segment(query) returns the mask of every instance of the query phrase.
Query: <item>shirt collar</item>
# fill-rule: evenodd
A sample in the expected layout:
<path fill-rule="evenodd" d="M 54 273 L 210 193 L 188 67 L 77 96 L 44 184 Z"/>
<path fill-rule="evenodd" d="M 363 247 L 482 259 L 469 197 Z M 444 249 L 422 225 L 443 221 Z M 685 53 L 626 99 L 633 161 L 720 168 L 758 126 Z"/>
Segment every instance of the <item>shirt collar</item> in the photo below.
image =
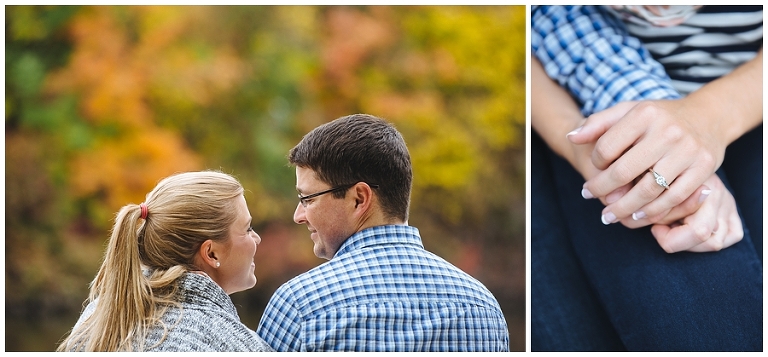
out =
<path fill-rule="evenodd" d="M 340 247 L 333 258 L 348 254 L 361 248 L 384 244 L 407 244 L 414 245 L 422 249 L 424 248 L 418 229 L 414 227 L 405 225 L 384 225 L 364 229 L 350 236 Z"/>

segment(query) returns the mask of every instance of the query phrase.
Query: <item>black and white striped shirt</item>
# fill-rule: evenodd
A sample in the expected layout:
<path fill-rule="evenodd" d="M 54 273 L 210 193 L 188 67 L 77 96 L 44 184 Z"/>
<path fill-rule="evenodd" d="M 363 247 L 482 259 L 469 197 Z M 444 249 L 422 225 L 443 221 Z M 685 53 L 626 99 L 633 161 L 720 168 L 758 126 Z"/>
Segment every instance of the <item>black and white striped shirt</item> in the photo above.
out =
<path fill-rule="evenodd" d="M 683 95 L 690 93 L 705 84 L 732 71 L 736 67 L 753 58 L 762 47 L 763 31 L 762 21 L 763 14 L 761 5 L 736 6 L 732 5 L 719 6 L 703 6 L 692 16 L 679 25 L 667 27 L 644 25 L 634 21 L 625 21 L 629 34 L 639 38 L 655 59 L 661 63 L 672 80 L 672 85 Z"/>

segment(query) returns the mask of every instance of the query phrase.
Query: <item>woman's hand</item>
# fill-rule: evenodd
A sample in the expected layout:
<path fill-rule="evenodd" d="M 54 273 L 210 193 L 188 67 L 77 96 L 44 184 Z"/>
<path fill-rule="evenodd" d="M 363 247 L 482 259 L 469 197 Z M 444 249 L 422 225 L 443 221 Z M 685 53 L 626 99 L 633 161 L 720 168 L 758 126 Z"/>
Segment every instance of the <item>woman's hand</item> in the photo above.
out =
<path fill-rule="evenodd" d="M 672 253 L 681 251 L 702 252 L 718 251 L 739 242 L 743 236 L 743 230 L 733 197 L 716 174 L 712 173 L 694 192 L 678 205 L 652 216 L 640 216 L 636 214 L 620 220 L 623 225 L 632 229 L 654 224 L 651 231 L 659 244 L 665 251 Z M 589 142 L 573 146 L 572 155 L 569 155 L 571 163 L 587 180 L 603 172 L 594 166 L 591 157 L 595 144 Z M 624 196 L 641 178 L 616 189 L 607 195 L 599 198 L 604 204 L 612 204 Z M 637 103 L 621 103 L 615 108 L 615 113 L 625 112 L 634 107 Z M 614 122 L 601 120 L 602 131 L 607 131 Z M 582 131 L 584 127 L 579 127 L 566 136 L 570 138 Z M 594 198 L 587 189 L 581 193 L 587 198 Z"/>
<path fill-rule="evenodd" d="M 651 231 L 659 244 L 666 252 L 671 253 L 682 251 L 699 252 L 707 252 L 718 251 L 741 241 L 744 233 L 740 218 L 737 211 L 735 201 L 733 197 L 715 173 L 705 181 L 705 185 L 711 189 L 709 195 L 697 211 L 679 221 L 666 224 L 656 224 L 652 226 Z"/>
<path fill-rule="evenodd" d="M 632 181 L 638 182 L 626 194 L 603 210 L 601 218 L 606 225 L 628 217 L 657 216 L 681 203 L 721 165 L 726 146 L 762 122 L 762 48 L 754 58 L 725 76 L 709 83 L 682 99 L 672 100 L 619 103 L 613 107 L 589 117 L 581 130 L 568 136 L 571 142 L 578 144 L 596 142 L 592 160 L 595 167 L 603 171 L 587 181 L 583 188 L 593 197 L 605 196 Z M 657 183 L 649 169 L 663 176 L 670 185 L 668 190 Z"/>
<path fill-rule="evenodd" d="M 710 192 L 709 187 L 702 185 L 695 192 L 679 205 L 654 216 L 635 216 L 621 220 L 622 224 L 631 229 L 642 227 L 656 223 L 659 224 L 669 224 L 691 215 L 697 211 Z M 595 146 L 593 142 L 588 144 L 572 145 L 570 155 L 565 155 L 573 167 L 587 180 L 602 172 L 593 165 L 591 158 Z M 584 189 L 581 194 L 585 198 L 598 198 L 604 205 L 608 205 L 617 201 L 627 193 L 633 186 L 637 182 L 632 182 L 617 189 L 602 197 L 594 197 L 588 190 Z M 567 136 L 573 135 L 581 130 L 581 126 L 568 134 Z M 583 119 L 580 124 L 584 123 Z"/>
<path fill-rule="evenodd" d="M 726 144 L 719 134 L 719 122 L 695 121 L 703 116 L 686 104 L 685 99 L 674 100 L 621 103 L 604 111 L 590 116 L 578 132 L 568 136 L 573 143 L 580 144 L 596 141 L 591 160 L 594 166 L 602 171 L 585 183 L 584 188 L 592 197 L 606 196 L 612 192 L 633 182 L 633 187 L 617 200 L 608 204 L 604 210 L 601 218 L 604 224 L 614 223 L 629 217 L 638 218 L 659 216 L 684 202 L 710 176 L 722 162 Z M 670 185 L 668 190 L 658 184 L 649 169 L 653 170 L 662 175 Z"/>

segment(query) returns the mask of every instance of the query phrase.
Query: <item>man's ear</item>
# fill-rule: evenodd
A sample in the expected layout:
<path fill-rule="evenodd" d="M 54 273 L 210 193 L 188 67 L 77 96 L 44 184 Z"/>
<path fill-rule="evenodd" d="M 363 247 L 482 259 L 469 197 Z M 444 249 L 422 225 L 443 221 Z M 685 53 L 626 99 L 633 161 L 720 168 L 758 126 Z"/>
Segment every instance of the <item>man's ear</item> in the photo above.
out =
<path fill-rule="evenodd" d="M 362 208 L 364 212 L 368 210 L 372 204 L 373 197 L 373 193 L 371 187 L 367 184 L 363 182 L 355 184 L 353 192 L 355 201 L 355 209 Z"/>

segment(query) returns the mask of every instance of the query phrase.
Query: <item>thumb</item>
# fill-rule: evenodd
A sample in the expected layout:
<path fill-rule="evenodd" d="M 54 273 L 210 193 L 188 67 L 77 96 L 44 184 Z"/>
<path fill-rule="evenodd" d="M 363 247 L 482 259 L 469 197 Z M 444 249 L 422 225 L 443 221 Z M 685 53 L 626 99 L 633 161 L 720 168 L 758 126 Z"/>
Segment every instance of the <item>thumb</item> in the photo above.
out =
<path fill-rule="evenodd" d="M 566 136 L 573 144 L 583 144 L 596 142 L 603 134 L 625 116 L 627 112 L 635 106 L 638 102 L 621 102 L 602 111 L 590 115 L 582 125 L 569 133 Z"/>

